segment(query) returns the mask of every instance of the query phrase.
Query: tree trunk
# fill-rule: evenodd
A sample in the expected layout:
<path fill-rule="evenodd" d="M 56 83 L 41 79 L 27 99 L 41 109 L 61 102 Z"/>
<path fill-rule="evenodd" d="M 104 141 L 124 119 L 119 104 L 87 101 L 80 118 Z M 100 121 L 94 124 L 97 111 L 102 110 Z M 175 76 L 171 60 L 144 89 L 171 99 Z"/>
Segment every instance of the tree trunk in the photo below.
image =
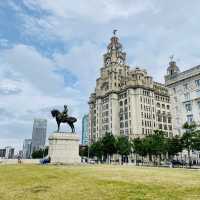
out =
<path fill-rule="evenodd" d="M 138 165 L 137 160 L 137 152 L 135 155 L 135 159 L 136 167 Z"/>
<path fill-rule="evenodd" d="M 143 155 L 142 157 L 142 167 L 143 165 Z"/>
<path fill-rule="evenodd" d="M 190 153 L 190 147 L 188 150 L 188 158 L 189 164 L 189 168 L 191 168 L 192 164 Z"/>

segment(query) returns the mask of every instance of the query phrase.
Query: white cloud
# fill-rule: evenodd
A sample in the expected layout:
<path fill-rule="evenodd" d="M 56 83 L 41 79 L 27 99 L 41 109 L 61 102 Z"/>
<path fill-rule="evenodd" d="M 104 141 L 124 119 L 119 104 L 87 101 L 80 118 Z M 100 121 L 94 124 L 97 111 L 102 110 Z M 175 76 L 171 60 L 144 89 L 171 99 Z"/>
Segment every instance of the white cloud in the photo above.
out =
<path fill-rule="evenodd" d="M 79 46 L 75 46 L 70 49 L 70 51 L 65 54 L 61 54 L 57 53 L 53 55 L 54 61 L 55 61 L 57 65 L 62 66 L 70 71 L 74 74 L 75 74 L 78 79 L 78 84 L 77 82 L 76 88 L 79 88 L 80 91 L 82 91 L 82 95 L 84 94 L 89 95 L 89 92 L 94 89 L 96 79 L 99 74 L 100 68 L 102 67 L 101 63 L 102 57 L 102 49 L 101 49 L 95 44 L 90 42 L 86 42 Z"/>
<path fill-rule="evenodd" d="M 31 16 L 26 13 L 20 12 L 19 15 L 21 15 L 24 21 L 24 33 L 32 37 L 36 36 L 42 40 L 51 39 L 58 40 L 69 41 L 73 39 L 77 39 L 81 40 L 85 38 L 89 39 L 88 38 L 89 35 L 93 34 L 92 38 L 89 37 L 92 41 L 100 35 L 102 35 L 103 30 L 103 36 L 108 29 L 110 34 L 113 28 L 120 27 L 123 23 L 119 24 L 118 21 L 129 21 L 129 26 L 134 27 L 133 21 L 144 13 L 154 13 L 158 12 L 156 4 L 150 0 L 123 0 L 125 1 L 117 0 L 104 0 L 100 1 L 90 0 L 86 0 L 84 1 L 78 0 L 67 2 L 64 0 L 53 1 L 49 0 L 25 0 L 24 3 L 28 8 L 33 10 L 37 12 L 41 10 L 46 13 L 42 16 Z"/>
<path fill-rule="evenodd" d="M 51 60 L 45 57 L 44 57 L 40 54 L 33 48 L 29 46 L 19 44 L 10 49 L 7 49 L 1 52 L 0 55 L 1 55 L 0 62 L 8 65 L 15 71 L 20 74 L 23 79 L 26 80 L 30 81 L 36 87 L 42 91 L 45 90 L 45 92 L 53 92 L 57 91 L 61 86 L 62 88 L 64 84 L 64 80 L 52 72 L 57 68 Z"/>
<path fill-rule="evenodd" d="M 107 23 L 114 19 L 122 18 L 126 18 L 143 12 L 149 10 L 151 11 L 155 9 L 155 5 L 149 0 L 143 0 L 142 2 L 138 0 L 123 0 L 125 1 L 117 0 L 101 0 L 103 1 L 87 0 L 83 1 L 79 0 L 71 1 L 67 3 L 65 0 L 52 1 L 50 0 L 25 0 L 24 2 L 29 8 L 33 9 L 40 8 L 44 10 L 50 11 L 54 15 L 67 19 L 71 19 L 70 20 L 83 18 L 88 19 L 92 22 L 99 23 Z"/>
<path fill-rule="evenodd" d="M 49 123 L 48 130 L 51 132 L 55 130 L 56 124 L 53 120 L 50 114 L 51 108 L 56 108 L 63 109 L 63 104 L 68 104 L 73 108 L 70 112 L 71 115 L 78 114 L 80 116 L 78 109 L 82 110 L 82 98 L 80 94 L 80 91 L 70 86 L 64 85 L 64 75 L 58 75 L 53 71 L 58 68 L 59 68 L 53 60 L 43 56 L 35 49 L 31 47 L 23 45 L 17 45 L 10 49 L 2 50 L 0 54 L 1 55 L 0 62 L 0 95 L 1 99 L 0 104 L 0 114 L 1 122 L 0 120 L 1 138 L 6 138 L 6 137 L 23 139 L 26 137 L 31 137 L 33 118 L 47 118 Z M 81 122 L 79 120 L 78 126 L 80 131 L 80 126 Z M 20 134 L 17 137 L 16 134 Z"/>

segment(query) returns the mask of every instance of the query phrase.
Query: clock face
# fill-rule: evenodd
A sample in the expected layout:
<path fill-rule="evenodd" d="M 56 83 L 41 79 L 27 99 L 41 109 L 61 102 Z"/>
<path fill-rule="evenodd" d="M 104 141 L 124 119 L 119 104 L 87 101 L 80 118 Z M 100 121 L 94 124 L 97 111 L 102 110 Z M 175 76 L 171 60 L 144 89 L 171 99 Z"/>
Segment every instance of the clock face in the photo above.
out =
<path fill-rule="evenodd" d="M 109 65 L 111 61 L 109 57 L 106 61 L 106 65 Z"/>

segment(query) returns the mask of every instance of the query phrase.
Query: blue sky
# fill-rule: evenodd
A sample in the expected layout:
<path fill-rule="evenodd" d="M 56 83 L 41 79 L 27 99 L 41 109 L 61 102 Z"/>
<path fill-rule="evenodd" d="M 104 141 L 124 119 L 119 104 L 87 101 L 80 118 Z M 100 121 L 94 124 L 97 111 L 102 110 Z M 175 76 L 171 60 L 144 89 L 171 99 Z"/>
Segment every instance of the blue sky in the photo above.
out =
<path fill-rule="evenodd" d="M 102 56 L 111 37 L 113 29 L 118 29 L 118 35 L 127 55 L 127 63 L 133 68 L 137 66 L 147 69 L 156 81 L 163 81 L 170 55 L 174 54 L 180 69 L 184 70 L 200 64 L 200 42 L 199 38 L 200 32 L 199 20 L 200 16 L 199 12 L 200 2 L 196 0 L 191 1 L 185 0 L 103 0 L 99 1 L 93 0 L 75 0 L 71 1 L 61 0 L 1 0 L 0 5 L 0 131 L 0 147 L 11 145 L 20 150 L 24 138 L 31 138 L 33 119 L 39 117 L 48 119 L 48 134 L 56 129 L 56 125 L 49 112 L 53 108 L 62 109 L 63 104 L 68 104 L 70 108 L 70 114 L 78 117 L 77 130 L 81 134 L 81 118 L 88 110 L 87 102 L 90 93 L 94 88 L 96 79 L 99 75 L 99 71 L 102 66 Z"/>

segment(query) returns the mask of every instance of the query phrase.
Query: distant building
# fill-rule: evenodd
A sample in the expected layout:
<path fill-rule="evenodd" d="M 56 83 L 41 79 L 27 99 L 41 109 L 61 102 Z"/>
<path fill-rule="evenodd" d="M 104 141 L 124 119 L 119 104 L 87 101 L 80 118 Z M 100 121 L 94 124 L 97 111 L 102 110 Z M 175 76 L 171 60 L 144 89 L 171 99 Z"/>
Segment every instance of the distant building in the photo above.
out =
<path fill-rule="evenodd" d="M 153 133 L 155 129 L 163 130 L 169 137 L 172 136 L 173 131 L 171 113 L 171 106 L 170 97 L 167 89 L 164 84 L 155 82 L 152 77 L 148 74 L 146 70 L 138 67 L 131 69 L 126 63 L 126 54 L 123 50 L 119 38 L 114 35 L 111 40 L 103 57 L 103 66 L 100 70 L 100 76 L 96 81 L 96 86 L 94 92 L 90 95 L 89 104 L 89 143 L 92 143 L 102 137 L 106 132 L 110 132 L 114 135 L 124 135 L 130 138 L 143 137 Z"/>
<path fill-rule="evenodd" d="M 25 139 L 23 145 L 23 158 L 31 158 L 31 154 L 32 150 L 31 152 L 32 140 L 30 139 Z"/>
<path fill-rule="evenodd" d="M 5 147 L 5 157 L 6 159 L 10 159 L 14 158 L 14 148 L 10 146 L 6 146 L 8 147 Z"/>
<path fill-rule="evenodd" d="M 4 148 L 2 149 L 0 149 L 0 158 L 5 158 L 6 149 Z"/>
<path fill-rule="evenodd" d="M 82 143 L 83 145 L 87 145 L 88 143 L 88 114 L 86 115 L 84 115 L 82 119 Z"/>
<path fill-rule="evenodd" d="M 32 134 L 32 145 L 31 152 L 36 151 L 34 150 L 39 150 L 40 148 L 44 148 L 45 146 L 46 136 L 47 124 L 47 120 L 45 119 L 34 119 L 33 129 Z"/>
<path fill-rule="evenodd" d="M 194 121 L 198 124 L 200 124 L 200 65 L 195 67 L 191 68 L 188 70 L 181 72 L 175 61 L 170 61 L 167 70 L 167 74 L 165 77 L 165 84 L 169 89 L 171 99 L 171 103 L 173 112 L 173 124 L 174 130 L 176 134 L 180 135 L 184 132 L 183 131 L 182 127 L 185 122 L 191 123 L 190 122 Z"/>

